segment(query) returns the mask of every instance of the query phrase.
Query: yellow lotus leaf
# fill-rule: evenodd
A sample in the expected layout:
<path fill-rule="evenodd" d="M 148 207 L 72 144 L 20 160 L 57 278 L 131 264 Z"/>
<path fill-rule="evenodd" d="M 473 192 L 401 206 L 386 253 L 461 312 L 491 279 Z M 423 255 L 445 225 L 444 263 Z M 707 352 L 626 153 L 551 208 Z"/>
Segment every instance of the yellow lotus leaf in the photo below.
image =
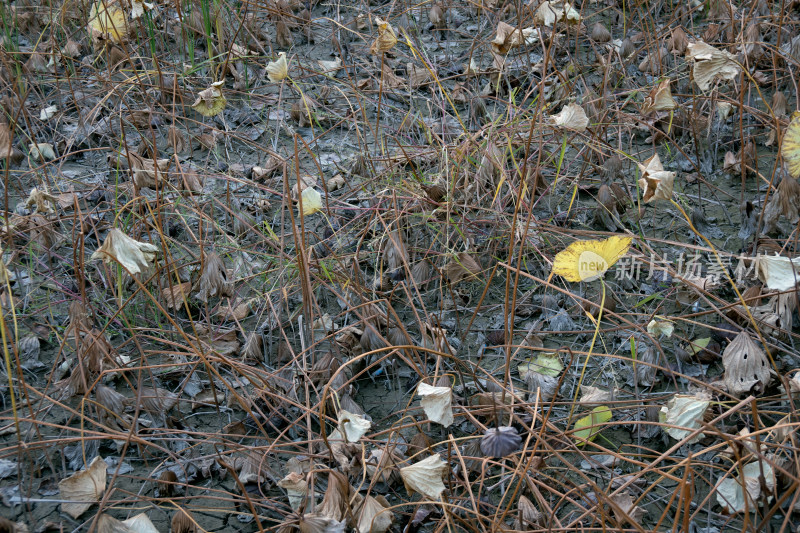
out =
<path fill-rule="evenodd" d="M 576 241 L 555 256 L 551 273 L 559 275 L 571 282 L 586 281 L 591 281 L 600 277 L 621 258 L 627 253 L 632 241 L 631 237 L 617 235 L 604 240 L 598 240 Z"/>
<path fill-rule="evenodd" d="M 582 446 L 593 440 L 602 429 L 599 425 L 609 421 L 612 417 L 612 413 L 608 406 L 601 405 L 594 408 L 588 415 L 578 419 L 575 423 L 573 437 L 577 442 L 578 446 Z"/>
<path fill-rule="evenodd" d="M 226 99 L 222 92 L 221 87 L 224 82 L 220 81 L 212 84 L 206 89 L 198 93 L 198 97 L 192 106 L 198 112 L 207 117 L 214 116 L 222 112 L 226 105 Z"/>
<path fill-rule="evenodd" d="M 107 35 L 110 40 L 116 43 L 122 42 L 127 37 L 128 29 L 125 13 L 118 3 L 106 2 L 101 0 L 95 3 L 91 9 L 88 24 L 91 33 L 102 36 Z"/>
<path fill-rule="evenodd" d="M 781 147 L 781 153 L 788 167 L 789 173 L 796 178 L 800 176 L 800 112 L 796 111 L 792 114 L 790 123 L 784 135 Z"/>

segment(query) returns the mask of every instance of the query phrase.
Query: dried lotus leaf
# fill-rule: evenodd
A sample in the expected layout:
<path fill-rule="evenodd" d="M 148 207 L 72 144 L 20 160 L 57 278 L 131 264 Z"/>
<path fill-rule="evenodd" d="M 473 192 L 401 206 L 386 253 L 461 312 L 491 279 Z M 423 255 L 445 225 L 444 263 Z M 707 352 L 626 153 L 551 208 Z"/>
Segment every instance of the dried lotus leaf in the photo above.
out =
<path fill-rule="evenodd" d="M 400 472 L 405 486 L 409 494 L 416 492 L 428 499 L 433 500 L 438 500 L 445 489 L 442 478 L 448 468 L 448 464 L 437 454 L 435 454 L 414 464 L 401 468 Z"/>
<path fill-rule="evenodd" d="M 454 421 L 452 406 L 452 389 L 449 387 L 437 387 L 431 386 L 425 383 L 420 383 L 417 390 L 417 395 L 421 397 L 420 404 L 429 420 L 448 428 Z"/>
<path fill-rule="evenodd" d="M 65 502 L 61 504 L 61 510 L 76 519 L 97 502 L 105 490 L 106 486 L 106 476 L 107 464 L 100 456 L 96 456 L 92 461 L 87 469 L 76 473 L 69 477 L 60 481 L 58 485 L 61 497 Z"/>
<path fill-rule="evenodd" d="M 737 336 L 728 346 L 723 353 L 723 366 L 725 370 L 724 382 L 730 393 L 739 396 L 752 393 L 758 394 L 763 392 L 770 380 L 771 372 L 771 366 L 764 352 L 745 331 L 741 331 Z"/>

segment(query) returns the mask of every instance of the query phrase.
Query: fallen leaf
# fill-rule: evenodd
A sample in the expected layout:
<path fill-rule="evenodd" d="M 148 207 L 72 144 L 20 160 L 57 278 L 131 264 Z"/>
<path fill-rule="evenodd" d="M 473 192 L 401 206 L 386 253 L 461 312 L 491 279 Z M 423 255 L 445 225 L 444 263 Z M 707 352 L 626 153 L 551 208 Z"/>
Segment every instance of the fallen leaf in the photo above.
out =
<path fill-rule="evenodd" d="M 614 395 L 613 391 L 606 390 L 588 385 L 581 385 L 581 396 L 580 403 L 599 403 L 614 401 Z"/>
<path fill-rule="evenodd" d="M 373 55 L 378 55 L 386 52 L 392 49 L 396 45 L 397 41 L 396 35 L 390 24 L 379 17 L 375 17 L 375 22 L 378 28 L 378 37 L 371 45 L 370 50 Z"/>
<path fill-rule="evenodd" d="M 94 38 L 106 38 L 115 43 L 120 43 L 125 40 L 129 29 L 127 23 L 125 13 L 118 3 L 113 1 L 100 0 L 92 6 L 88 23 L 88 27 Z"/>
<path fill-rule="evenodd" d="M 277 61 L 271 61 L 266 65 L 266 70 L 269 80 L 274 83 L 280 82 L 288 77 L 288 63 L 285 52 L 279 52 Z"/>
<path fill-rule="evenodd" d="M 384 533 L 391 528 L 394 518 L 394 514 L 380 500 L 369 495 L 363 496 L 356 494 L 358 498 L 354 503 L 352 507 L 356 520 L 356 530 L 360 533 Z"/>
<path fill-rule="evenodd" d="M 695 430 L 701 428 L 704 415 L 710 404 L 710 399 L 702 394 L 693 395 L 675 394 L 660 411 L 659 418 L 665 432 L 674 439 L 682 441 Z M 692 444 L 701 440 L 705 435 L 701 432 L 685 443 Z"/>
<path fill-rule="evenodd" d="M 578 132 L 584 132 L 589 124 L 589 119 L 581 106 L 575 103 L 571 103 L 564 106 L 558 114 L 550 116 L 555 125 Z"/>
<path fill-rule="evenodd" d="M 570 244 L 567 248 L 556 255 L 552 267 L 552 273 L 559 275 L 572 282 L 585 281 L 591 281 L 600 277 L 621 258 L 627 253 L 632 241 L 632 237 L 622 236 L 613 236 L 604 240 L 597 240 L 577 241 Z"/>
<path fill-rule="evenodd" d="M 435 454 L 418 462 L 400 469 L 400 473 L 406 489 L 410 495 L 416 492 L 428 499 L 433 500 L 438 500 L 445 489 L 442 478 L 449 467 L 446 462 L 442 460 L 439 454 Z"/>
<path fill-rule="evenodd" d="M 667 338 L 671 337 L 674 331 L 674 322 L 657 316 L 648 323 L 647 328 L 648 334 L 656 336 L 663 336 Z"/>
<path fill-rule="evenodd" d="M 131 0 L 131 7 L 130 16 L 131 20 L 135 20 L 143 16 L 145 11 L 148 11 L 154 9 L 155 5 L 151 3 L 146 2 L 142 0 Z"/>
<path fill-rule="evenodd" d="M 338 414 L 338 428 L 341 434 L 345 436 L 346 442 L 357 442 L 368 432 L 371 427 L 371 422 L 364 417 L 350 412 L 341 408 Z"/>
<path fill-rule="evenodd" d="M 613 509 L 615 515 L 620 522 L 628 521 L 635 526 L 641 526 L 641 520 L 647 512 L 641 507 L 634 505 L 634 500 L 630 493 L 626 491 L 612 496 L 609 498 L 615 505 Z"/>
<path fill-rule="evenodd" d="M 756 395 L 764 391 L 771 378 L 771 365 L 764 351 L 757 345 L 746 331 L 741 331 L 727 347 L 724 351 L 722 360 L 725 371 L 723 380 L 730 393 L 739 396 L 752 393 Z"/>
<path fill-rule="evenodd" d="M 643 163 L 637 163 L 642 176 L 639 180 L 639 185 L 642 190 L 643 200 L 647 203 L 657 200 L 664 200 L 669 201 L 672 197 L 675 173 L 673 172 L 664 170 L 657 152 Z"/>
<path fill-rule="evenodd" d="M 526 362 L 519 364 L 517 368 L 520 375 L 523 379 L 526 379 L 526 374 L 533 371 L 547 376 L 556 377 L 562 372 L 563 366 L 557 353 L 549 353 L 543 352 L 538 354 L 535 358 L 529 358 Z"/>
<path fill-rule="evenodd" d="M 217 115 L 223 111 L 226 105 L 227 101 L 222 92 L 223 81 L 219 81 L 211 84 L 207 89 L 199 92 L 196 100 L 191 106 L 203 116 L 210 117 Z"/>
<path fill-rule="evenodd" d="M 578 446 L 582 446 L 589 442 L 593 441 L 603 428 L 597 427 L 611 420 L 612 413 L 609 407 L 602 405 L 594 407 L 589 414 L 579 419 L 575 422 L 573 436 Z"/>
<path fill-rule="evenodd" d="M 334 73 L 342 68 L 342 62 L 341 58 L 337 57 L 333 60 L 329 61 L 321 60 L 316 61 L 320 66 L 323 74 L 329 74 Z"/>
<path fill-rule="evenodd" d="M 107 464 L 100 456 L 96 456 L 92 461 L 87 469 L 76 473 L 58 483 L 61 499 L 67 501 L 61 504 L 61 510 L 76 519 L 97 502 L 105 490 L 106 486 L 106 476 Z"/>
<path fill-rule="evenodd" d="M 437 387 L 421 382 L 417 389 L 417 394 L 420 398 L 420 404 L 429 420 L 445 427 L 452 425 L 454 420 L 452 406 L 452 389 L 449 387 Z"/>
<path fill-rule="evenodd" d="M 794 288 L 800 279 L 800 258 L 791 258 L 780 256 L 759 255 L 754 259 L 755 267 L 754 266 L 755 274 L 758 278 L 768 289 L 782 291 L 786 291 Z"/>
<path fill-rule="evenodd" d="M 556 23 L 563 20 L 569 24 L 575 24 L 581 21 L 580 13 L 568 2 L 560 0 L 554 1 L 545 1 L 540 4 L 533 19 L 538 23 L 551 27 Z"/>
<path fill-rule="evenodd" d="M 278 486 L 286 490 L 290 506 L 296 513 L 303 507 L 308 496 L 309 489 L 307 480 L 305 475 L 297 472 L 291 472 L 278 482 Z"/>
<path fill-rule="evenodd" d="M 717 501 L 728 513 L 739 513 L 748 509 L 752 512 L 758 508 L 758 501 L 761 494 L 761 481 L 762 471 L 767 491 L 773 491 L 775 484 L 775 474 L 771 465 L 766 461 L 757 461 L 746 465 L 741 470 L 741 474 L 735 478 L 726 477 L 719 482 L 715 489 Z"/>
<path fill-rule="evenodd" d="M 44 121 L 48 120 L 57 114 L 58 108 L 55 104 L 42 109 L 39 116 L 40 120 Z"/>
<path fill-rule="evenodd" d="M 671 94 L 671 80 L 668 78 L 661 81 L 649 94 L 645 99 L 642 109 L 642 114 L 646 115 L 654 111 L 670 111 L 676 109 L 678 106 Z"/>
<path fill-rule="evenodd" d="M 91 259 L 101 259 L 107 264 L 117 262 L 123 266 L 130 274 L 137 274 L 152 266 L 159 248 L 152 244 L 137 241 L 116 228 L 112 228 L 109 232 L 102 246 L 92 254 Z"/>
<path fill-rule="evenodd" d="M 734 80 L 739 74 L 741 69 L 734 55 L 726 51 L 715 48 L 702 41 L 697 41 L 688 44 L 685 57 L 693 62 L 692 77 L 699 88 L 703 91 L 707 91 L 714 80 Z"/>

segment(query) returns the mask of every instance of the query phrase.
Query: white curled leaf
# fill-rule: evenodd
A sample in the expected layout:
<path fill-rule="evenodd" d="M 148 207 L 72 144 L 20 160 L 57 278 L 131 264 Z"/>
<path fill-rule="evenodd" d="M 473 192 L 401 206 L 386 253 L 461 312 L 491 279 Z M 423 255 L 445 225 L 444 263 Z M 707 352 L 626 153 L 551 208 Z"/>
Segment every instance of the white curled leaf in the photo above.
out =
<path fill-rule="evenodd" d="M 49 143 L 31 143 L 29 146 L 29 151 L 31 156 L 35 161 L 39 161 L 43 160 L 48 161 L 54 160 L 56 156 L 53 145 Z"/>
<path fill-rule="evenodd" d="M 581 18 L 580 14 L 569 2 L 557 0 L 555 1 L 545 1 L 540 4 L 534 16 L 535 21 L 546 26 L 551 27 L 557 22 L 562 21 L 572 24 L 580 22 Z"/>
<path fill-rule="evenodd" d="M 56 105 L 52 105 L 42 109 L 40 113 L 40 120 L 44 121 L 48 120 L 53 117 L 57 113 L 58 109 Z"/>
<path fill-rule="evenodd" d="M 662 406 L 659 415 L 660 422 L 666 425 L 662 428 L 674 439 L 681 441 L 701 427 L 704 415 L 710 404 L 710 399 L 702 395 L 691 395 L 675 394 L 668 402 L 666 406 Z M 704 438 L 704 433 L 699 433 L 685 443 L 692 444 Z"/>
<path fill-rule="evenodd" d="M 707 91 L 715 80 L 734 80 L 739 74 L 741 69 L 734 55 L 729 52 L 715 48 L 702 41 L 696 41 L 687 45 L 686 58 L 693 61 L 692 76 L 695 82 L 702 91 Z"/>
<path fill-rule="evenodd" d="M 445 489 L 442 479 L 448 467 L 447 463 L 441 459 L 440 455 L 436 454 L 414 464 L 401 468 L 400 473 L 406 489 L 409 494 L 416 492 L 428 499 L 433 500 L 438 500 Z"/>
<path fill-rule="evenodd" d="M 766 461 L 748 463 L 743 467 L 740 475 L 734 477 L 726 477 L 718 483 L 715 490 L 718 503 L 729 513 L 738 513 L 747 509 L 754 512 L 757 508 L 757 502 L 761 494 L 761 485 L 760 478 L 763 472 L 765 483 L 768 490 L 772 491 L 775 484 L 775 474 L 770 464 Z"/>
<path fill-rule="evenodd" d="M 270 81 L 274 83 L 282 81 L 288 77 L 288 62 L 285 52 L 280 52 L 276 61 L 269 62 L 266 67 L 266 72 Z"/>
<path fill-rule="evenodd" d="M 578 132 L 584 132 L 589 124 L 589 120 L 583 108 L 579 105 L 575 103 L 571 103 L 564 106 L 559 113 L 550 117 L 555 125 L 560 127 Z"/>
<path fill-rule="evenodd" d="M 453 424 L 454 420 L 452 406 L 452 389 L 449 387 L 437 387 L 429 385 L 425 383 L 420 383 L 417 390 L 417 395 L 421 397 L 420 404 L 429 420 L 447 427 Z"/>
<path fill-rule="evenodd" d="M 130 237 L 117 228 L 113 228 L 108 234 L 102 246 L 92 254 L 91 259 L 101 259 L 107 263 L 119 262 L 131 274 L 138 274 L 143 270 L 152 266 L 159 248 L 152 244 L 138 241 Z"/>
<path fill-rule="evenodd" d="M 341 408 L 338 415 L 338 428 L 341 434 L 344 435 L 347 442 L 356 442 L 368 432 L 371 426 L 371 422 L 362 416 L 355 414 Z"/>
<path fill-rule="evenodd" d="M 792 289 L 800 279 L 800 262 L 799 258 L 791 258 L 780 256 L 759 255 L 754 259 L 755 265 L 755 273 L 759 280 L 763 282 L 767 288 L 773 290 L 784 291 Z"/>
<path fill-rule="evenodd" d="M 663 319 L 657 316 L 649 322 L 647 326 L 647 330 L 650 335 L 658 336 L 671 337 L 674 331 L 674 324 L 671 320 Z"/>

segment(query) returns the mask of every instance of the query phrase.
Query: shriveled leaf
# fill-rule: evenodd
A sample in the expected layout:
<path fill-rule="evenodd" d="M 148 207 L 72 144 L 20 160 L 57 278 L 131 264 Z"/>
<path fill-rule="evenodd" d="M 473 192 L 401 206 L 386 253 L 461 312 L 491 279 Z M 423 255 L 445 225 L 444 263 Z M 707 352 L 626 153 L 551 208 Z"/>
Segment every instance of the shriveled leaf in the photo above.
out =
<path fill-rule="evenodd" d="M 448 469 L 448 465 L 437 453 L 431 456 L 418 462 L 400 469 L 401 477 L 409 494 L 416 492 L 428 499 L 433 500 L 438 500 L 445 489 L 442 479 Z"/>
<path fill-rule="evenodd" d="M 272 61 L 267 64 L 266 69 L 269 80 L 274 83 L 280 82 L 288 77 L 288 61 L 285 52 L 279 52 L 277 61 Z"/>
<path fill-rule="evenodd" d="M 211 252 L 206 255 L 198 285 L 199 285 L 197 296 L 201 301 L 206 302 L 211 298 L 218 297 L 232 297 L 234 293 L 234 287 L 228 276 L 228 271 L 222 258 L 215 252 Z"/>
<path fill-rule="evenodd" d="M 641 112 L 646 115 L 654 111 L 670 111 L 675 109 L 679 106 L 672 96 L 671 91 L 671 80 L 668 78 L 660 82 L 650 93 L 646 98 Z"/>
<path fill-rule="evenodd" d="M 737 474 L 736 478 L 726 477 L 719 482 L 715 489 L 717 501 L 728 513 L 738 513 L 743 512 L 747 509 L 752 512 L 758 509 L 757 503 L 761 493 L 762 487 L 760 479 L 763 473 L 766 488 L 771 492 L 775 487 L 775 474 L 771 465 L 766 461 L 748 463 L 742 469 L 741 476 Z"/>
<path fill-rule="evenodd" d="M 152 266 L 159 248 L 152 244 L 138 241 L 130 237 L 117 228 L 113 228 L 108 234 L 102 246 L 92 254 L 91 259 L 101 259 L 106 263 L 118 262 L 131 274 L 137 274 Z"/>
<path fill-rule="evenodd" d="M 392 49 L 397 44 L 397 38 L 395 33 L 390 24 L 379 17 L 375 17 L 375 22 L 378 28 L 378 37 L 372 44 L 370 50 L 373 55 L 379 55 Z"/>
<path fill-rule="evenodd" d="M 643 163 L 637 163 L 642 176 L 639 180 L 639 185 L 642 190 L 643 200 L 647 203 L 657 200 L 664 200 L 668 201 L 672 198 L 675 174 L 674 172 L 664 170 L 659 157 L 657 153 Z"/>
<path fill-rule="evenodd" d="M 701 428 L 704 415 L 710 404 L 710 399 L 705 395 L 699 394 L 695 395 L 675 394 L 660 411 L 659 419 L 668 435 L 677 440 L 682 441 L 697 429 Z M 701 432 L 685 443 L 691 444 L 701 440 L 705 435 Z"/>
<path fill-rule="evenodd" d="M 364 417 L 350 412 L 341 408 L 338 415 L 338 427 L 341 434 L 345 436 L 347 442 L 356 442 L 366 434 L 371 427 L 371 422 Z"/>
<path fill-rule="evenodd" d="M 25 207 L 30 209 L 33 208 L 34 212 L 37 212 L 45 214 L 50 214 L 54 212 L 54 208 L 58 200 L 52 195 L 35 187 L 30 192 L 28 198 L 25 203 Z"/>
<path fill-rule="evenodd" d="M 226 105 L 227 101 L 222 92 L 221 88 L 225 81 L 219 81 L 211 84 L 207 89 L 199 92 L 196 100 L 192 105 L 193 108 L 204 116 L 209 117 L 215 116 L 223 111 Z"/>
<path fill-rule="evenodd" d="M 516 428 L 508 426 L 502 426 L 495 428 L 490 428 L 485 431 L 480 443 L 480 449 L 485 456 L 498 458 L 507 456 L 512 454 L 519 450 L 522 443 L 522 439 Z"/>
<path fill-rule="evenodd" d="M 628 521 L 635 526 L 641 526 L 641 520 L 647 512 L 641 507 L 634 505 L 634 499 L 630 493 L 626 491 L 612 496 L 609 498 L 615 505 L 613 509 L 615 515 L 620 522 Z"/>
<path fill-rule="evenodd" d="M 741 70 L 735 56 L 729 52 L 715 48 L 702 41 L 697 41 L 688 44 L 685 57 L 693 62 L 692 77 L 702 91 L 707 91 L 715 80 L 733 80 L 737 78 Z"/>
<path fill-rule="evenodd" d="M 278 486 L 286 490 L 290 506 L 296 512 L 300 510 L 304 505 L 309 491 L 308 483 L 304 474 L 296 472 L 291 472 L 278 482 Z"/>
<path fill-rule="evenodd" d="M 76 519 L 97 502 L 105 490 L 106 486 L 106 478 L 107 464 L 100 456 L 96 456 L 92 461 L 87 469 L 76 473 L 58 483 L 61 499 L 67 501 L 61 504 L 61 510 Z"/>
<path fill-rule="evenodd" d="M 482 269 L 476 260 L 468 252 L 461 252 L 446 264 L 443 270 L 451 283 L 456 284 L 464 280 L 473 279 L 480 273 Z"/>
<path fill-rule="evenodd" d="M 746 331 L 741 331 L 723 352 L 724 382 L 730 393 L 739 396 L 752 393 L 758 394 L 764 391 L 771 378 L 771 365 L 765 353 L 755 342 Z"/>
<path fill-rule="evenodd" d="M 589 124 L 589 119 L 581 106 L 575 103 L 571 103 L 564 106 L 559 113 L 550 117 L 554 124 L 560 127 L 578 132 L 584 132 Z"/>
<path fill-rule="evenodd" d="M 449 387 L 437 387 L 429 385 L 423 382 L 418 385 L 417 394 L 420 398 L 420 404 L 429 420 L 440 424 L 445 427 L 449 427 L 454 421 L 452 406 L 452 389 Z"/>

